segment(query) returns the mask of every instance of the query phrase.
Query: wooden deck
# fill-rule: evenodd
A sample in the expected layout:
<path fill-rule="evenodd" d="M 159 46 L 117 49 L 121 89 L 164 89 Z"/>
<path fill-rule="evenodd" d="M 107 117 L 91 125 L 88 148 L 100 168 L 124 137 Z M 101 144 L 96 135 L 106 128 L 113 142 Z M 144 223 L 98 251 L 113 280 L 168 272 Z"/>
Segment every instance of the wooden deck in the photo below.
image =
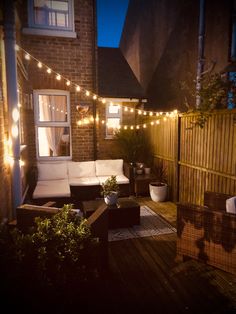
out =
<path fill-rule="evenodd" d="M 140 313 L 148 310 L 151 313 L 215 313 L 236 313 L 236 277 L 230 274 L 204 264 L 195 260 L 190 259 L 181 263 L 175 261 L 176 253 L 176 234 L 133 239 L 113 242 L 109 242 L 109 258 L 110 270 L 109 277 L 106 284 L 107 289 L 105 299 L 101 308 L 106 312 L 105 303 L 107 306 L 107 312 L 118 313 Z M 164 203 L 154 203 L 148 198 L 138 198 L 139 203 L 147 205 L 167 219 L 176 227 L 176 206 L 172 203 L 168 202 Z"/>

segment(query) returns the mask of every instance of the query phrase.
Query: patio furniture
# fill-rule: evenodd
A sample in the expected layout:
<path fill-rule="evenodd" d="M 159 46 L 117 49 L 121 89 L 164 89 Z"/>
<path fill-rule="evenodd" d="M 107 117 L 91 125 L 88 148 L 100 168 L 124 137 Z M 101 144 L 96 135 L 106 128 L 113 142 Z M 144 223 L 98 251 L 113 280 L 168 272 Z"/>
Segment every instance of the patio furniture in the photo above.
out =
<path fill-rule="evenodd" d="M 130 192 L 130 181 L 131 171 L 128 165 L 121 159 L 110 159 L 108 160 L 101 160 L 77 162 L 73 161 L 47 162 L 38 162 L 36 167 L 33 168 L 28 176 L 30 183 L 30 198 L 34 204 L 41 205 L 50 200 L 56 201 L 58 207 L 62 206 L 67 203 L 74 203 L 78 201 L 94 199 L 100 197 L 101 185 L 106 179 L 112 175 L 115 175 L 120 188 L 120 192 L 122 196 L 129 196 Z"/>
<path fill-rule="evenodd" d="M 98 263 L 101 269 L 108 267 L 108 213 L 106 204 L 102 204 L 98 206 L 91 216 L 87 218 L 87 223 L 90 228 L 92 235 L 98 240 L 99 244 L 98 257 L 97 255 Z M 18 227 L 22 232 L 27 233 L 31 227 L 35 224 L 34 219 L 37 217 L 49 218 L 58 213 L 60 209 L 55 207 L 41 206 L 26 204 L 24 204 L 16 208 L 16 217 L 17 222 L 16 227 Z M 50 203 L 44 205 L 51 205 Z"/>
<path fill-rule="evenodd" d="M 140 206 L 135 200 L 128 198 L 119 198 L 116 205 L 109 205 L 111 206 L 106 205 L 108 210 L 108 229 L 119 228 L 123 228 L 130 227 L 134 225 L 140 225 Z M 94 211 L 105 203 L 103 199 L 98 200 L 88 201 L 82 202 L 82 207 L 84 214 L 84 216 L 90 218 Z"/>
<path fill-rule="evenodd" d="M 228 213 L 226 211 L 226 200 L 232 196 L 224 194 L 211 192 L 208 191 L 204 193 L 204 206 L 199 206 L 192 204 L 177 204 L 177 256 L 179 260 L 186 256 L 198 259 L 210 265 L 214 266 L 231 273 L 236 274 L 236 214 Z"/>

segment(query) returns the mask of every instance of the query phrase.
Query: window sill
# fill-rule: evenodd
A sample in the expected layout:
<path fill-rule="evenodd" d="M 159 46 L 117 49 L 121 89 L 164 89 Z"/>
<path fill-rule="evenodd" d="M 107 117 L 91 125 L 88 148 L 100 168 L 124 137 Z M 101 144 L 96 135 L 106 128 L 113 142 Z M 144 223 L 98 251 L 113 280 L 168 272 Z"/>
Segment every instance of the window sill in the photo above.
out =
<path fill-rule="evenodd" d="M 22 30 L 23 34 L 29 35 L 50 36 L 59 37 L 76 38 L 77 36 L 76 32 L 72 31 L 55 30 L 51 29 L 47 29 L 31 28 L 23 28 Z"/>

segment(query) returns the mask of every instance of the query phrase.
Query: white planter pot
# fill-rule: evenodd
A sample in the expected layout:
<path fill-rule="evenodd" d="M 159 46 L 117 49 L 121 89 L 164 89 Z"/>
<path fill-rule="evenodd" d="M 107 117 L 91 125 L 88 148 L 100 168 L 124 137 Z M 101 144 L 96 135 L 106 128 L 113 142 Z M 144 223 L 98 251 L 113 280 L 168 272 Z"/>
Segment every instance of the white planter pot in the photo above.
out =
<path fill-rule="evenodd" d="M 168 188 L 167 184 L 163 183 L 155 182 L 151 182 L 149 185 L 150 196 L 153 201 L 156 202 L 162 202 L 166 200 L 167 196 Z"/>
<path fill-rule="evenodd" d="M 104 200 L 107 205 L 115 205 L 117 202 L 118 197 L 118 193 L 116 192 L 110 192 L 112 193 L 104 197 Z"/>

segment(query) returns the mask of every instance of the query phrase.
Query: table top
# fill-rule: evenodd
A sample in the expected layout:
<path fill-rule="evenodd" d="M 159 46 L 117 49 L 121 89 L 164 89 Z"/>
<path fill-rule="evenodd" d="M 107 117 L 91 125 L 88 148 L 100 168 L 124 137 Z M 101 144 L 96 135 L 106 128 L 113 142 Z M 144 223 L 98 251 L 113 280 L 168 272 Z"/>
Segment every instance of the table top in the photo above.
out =
<path fill-rule="evenodd" d="M 139 207 L 139 205 L 134 199 L 130 198 L 126 197 L 128 198 L 118 198 L 117 204 L 115 205 L 108 206 L 109 209 L 118 208 L 126 208 Z M 82 202 L 83 210 L 84 212 L 95 211 L 100 205 L 104 203 L 104 199 L 95 199 L 97 200 L 86 201 Z"/>

